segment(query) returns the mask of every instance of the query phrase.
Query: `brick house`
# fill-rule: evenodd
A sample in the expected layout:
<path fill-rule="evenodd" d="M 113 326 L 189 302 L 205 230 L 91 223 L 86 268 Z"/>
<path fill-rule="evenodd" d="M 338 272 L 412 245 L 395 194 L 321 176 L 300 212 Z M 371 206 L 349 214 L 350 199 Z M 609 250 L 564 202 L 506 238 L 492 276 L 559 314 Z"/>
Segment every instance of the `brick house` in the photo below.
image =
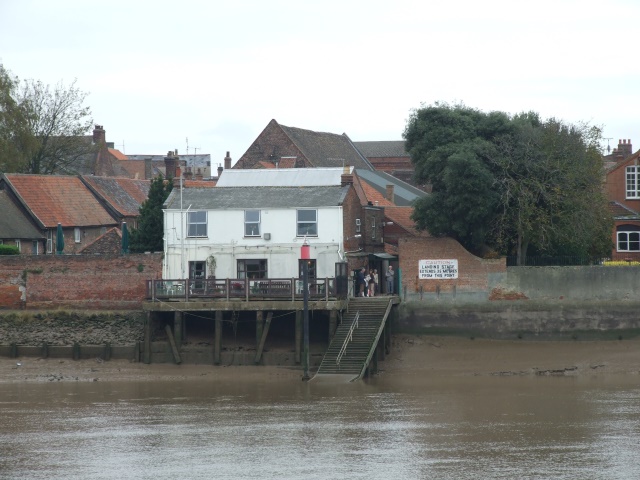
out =
<path fill-rule="evenodd" d="M 615 225 L 612 234 L 612 242 L 614 246 L 612 253 L 612 260 L 640 260 L 640 151 L 631 154 L 631 140 L 627 142 L 620 141 L 619 149 L 614 151 L 615 157 L 605 164 L 606 170 L 605 190 L 610 203 L 610 210 L 613 216 Z M 630 153 L 625 158 L 621 158 L 618 152 Z"/>
<path fill-rule="evenodd" d="M 120 228 L 122 221 L 128 221 L 134 228 L 140 205 L 148 196 L 149 182 L 126 179 L 48 175 L 2 174 L 0 180 L 0 225 L 7 226 L 0 229 L 0 241 L 6 244 L 17 245 L 21 254 L 51 254 L 56 252 L 55 240 L 58 223 L 62 225 L 65 241 L 64 254 L 80 254 L 88 245 L 114 227 Z"/>

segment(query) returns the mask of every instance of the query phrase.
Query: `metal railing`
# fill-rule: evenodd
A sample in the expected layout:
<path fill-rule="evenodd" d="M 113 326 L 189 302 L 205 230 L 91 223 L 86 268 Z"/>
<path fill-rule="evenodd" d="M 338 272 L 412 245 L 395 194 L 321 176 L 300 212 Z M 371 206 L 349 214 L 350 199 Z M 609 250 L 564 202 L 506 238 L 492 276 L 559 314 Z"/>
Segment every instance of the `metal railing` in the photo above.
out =
<path fill-rule="evenodd" d="M 358 311 L 347 334 L 340 351 L 336 359 L 336 365 L 340 366 L 341 359 L 345 353 L 349 342 L 352 340 L 354 330 L 358 327 L 359 311 Z"/>
<path fill-rule="evenodd" d="M 244 300 L 282 299 L 299 300 L 303 299 L 303 280 L 295 278 L 249 279 L 179 279 L 147 280 L 147 300 L 195 300 L 246 299 Z M 335 278 L 317 278 L 310 281 L 308 287 L 309 298 L 318 300 L 336 297 L 335 286 Z"/>

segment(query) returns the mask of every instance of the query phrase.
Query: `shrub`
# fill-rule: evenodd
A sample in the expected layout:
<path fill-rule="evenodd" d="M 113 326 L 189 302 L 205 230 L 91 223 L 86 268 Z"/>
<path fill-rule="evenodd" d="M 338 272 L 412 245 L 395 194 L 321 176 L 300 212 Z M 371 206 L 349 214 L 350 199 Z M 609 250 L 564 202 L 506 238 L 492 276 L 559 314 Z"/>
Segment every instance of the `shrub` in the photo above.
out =
<path fill-rule="evenodd" d="M 15 246 L 0 244 L 0 255 L 17 255 L 20 253 L 18 248 Z"/>

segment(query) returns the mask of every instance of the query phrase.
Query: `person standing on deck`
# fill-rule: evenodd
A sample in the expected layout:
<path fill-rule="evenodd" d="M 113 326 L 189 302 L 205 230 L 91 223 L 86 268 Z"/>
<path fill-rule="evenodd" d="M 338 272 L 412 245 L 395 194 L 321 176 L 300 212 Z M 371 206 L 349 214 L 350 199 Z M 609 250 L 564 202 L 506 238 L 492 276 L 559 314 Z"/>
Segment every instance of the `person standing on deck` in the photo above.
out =
<path fill-rule="evenodd" d="M 365 267 L 363 267 L 358 271 L 357 276 L 357 291 L 356 296 L 360 296 L 364 297 L 365 281 Z"/>
<path fill-rule="evenodd" d="M 395 273 L 393 269 L 392 265 L 389 265 L 387 272 L 385 274 L 387 286 L 387 293 L 391 295 L 395 294 L 394 293 L 394 277 Z"/>

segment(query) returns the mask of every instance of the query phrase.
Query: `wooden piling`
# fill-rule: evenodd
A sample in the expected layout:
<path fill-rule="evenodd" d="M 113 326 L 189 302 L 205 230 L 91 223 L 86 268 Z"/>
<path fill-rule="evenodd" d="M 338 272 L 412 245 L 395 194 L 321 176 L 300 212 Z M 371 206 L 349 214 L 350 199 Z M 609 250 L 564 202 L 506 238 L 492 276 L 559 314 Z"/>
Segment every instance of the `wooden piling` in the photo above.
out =
<path fill-rule="evenodd" d="M 219 365 L 221 361 L 221 355 L 222 333 L 222 329 L 223 313 L 220 309 L 215 312 L 215 327 L 214 350 L 214 364 Z"/>
<path fill-rule="evenodd" d="M 18 350 L 17 345 L 16 343 L 11 343 L 10 346 L 9 358 L 17 358 L 18 354 Z"/>
<path fill-rule="evenodd" d="M 48 358 L 49 352 L 47 341 L 42 343 L 41 352 L 41 357 L 44 358 Z"/>
<path fill-rule="evenodd" d="M 109 361 L 111 358 L 111 344 L 108 342 L 106 342 L 104 347 L 103 354 L 103 358 L 105 361 Z"/>
<path fill-rule="evenodd" d="M 72 349 L 72 356 L 73 360 L 79 360 L 81 355 L 81 350 L 80 345 L 78 342 L 74 342 Z"/>
<path fill-rule="evenodd" d="M 184 316 L 183 312 L 177 311 L 174 314 L 174 335 L 175 341 L 177 348 L 181 347 L 183 343 L 183 334 Z"/>
<path fill-rule="evenodd" d="M 264 312 L 260 310 L 256 311 L 256 344 L 257 346 L 260 342 L 263 334 L 264 326 Z"/>
<path fill-rule="evenodd" d="M 152 316 L 152 312 L 148 312 L 144 321 L 144 342 L 143 363 L 147 364 L 151 364 L 151 334 Z"/>
<path fill-rule="evenodd" d="M 256 356 L 254 361 L 257 365 L 261 359 L 264 346 L 268 333 L 273 315 L 273 312 L 269 312 L 267 316 L 266 322 L 262 334 L 257 350 Z"/>
<path fill-rule="evenodd" d="M 170 326 L 166 324 L 165 329 L 165 331 L 169 341 L 172 351 L 174 358 L 174 360 L 176 364 L 180 364 L 181 360 L 179 352 L 177 348 L 174 336 Z"/>
<path fill-rule="evenodd" d="M 329 343 L 330 343 L 334 336 L 337 328 L 337 314 L 338 314 L 337 310 L 331 310 L 330 312 L 329 325 Z"/>

